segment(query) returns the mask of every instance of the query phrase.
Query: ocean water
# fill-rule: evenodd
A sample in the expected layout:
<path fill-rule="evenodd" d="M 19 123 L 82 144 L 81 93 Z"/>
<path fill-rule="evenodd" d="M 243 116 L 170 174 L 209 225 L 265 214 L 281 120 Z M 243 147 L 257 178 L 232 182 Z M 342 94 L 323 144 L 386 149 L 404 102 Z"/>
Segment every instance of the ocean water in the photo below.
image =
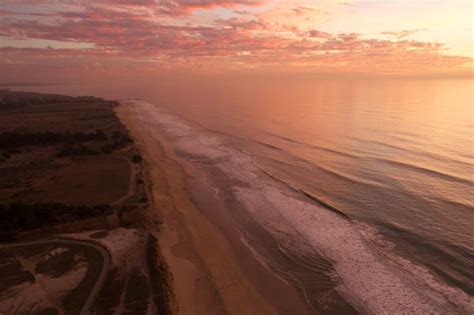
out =
<path fill-rule="evenodd" d="M 144 84 L 118 89 L 111 86 L 69 88 L 73 94 L 93 94 L 116 98 L 136 97 L 143 100 L 135 103 L 142 116 L 144 127 L 164 131 L 182 158 L 226 178 L 221 188 L 278 244 L 275 251 L 260 245 L 257 238 L 242 224 L 242 240 L 277 273 L 298 288 L 317 313 L 347 313 L 358 310 L 373 313 L 474 313 L 474 200 L 473 187 L 474 83 L 468 80 L 362 80 L 210 79 L 197 82 L 165 82 L 156 85 Z"/>

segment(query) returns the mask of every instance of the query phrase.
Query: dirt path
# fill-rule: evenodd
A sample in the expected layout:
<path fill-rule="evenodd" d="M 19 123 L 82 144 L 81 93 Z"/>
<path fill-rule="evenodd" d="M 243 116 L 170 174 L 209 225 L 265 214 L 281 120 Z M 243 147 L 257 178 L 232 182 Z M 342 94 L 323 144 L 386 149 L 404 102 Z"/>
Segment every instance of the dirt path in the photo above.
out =
<path fill-rule="evenodd" d="M 136 193 L 136 181 L 137 175 L 139 171 L 138 166 L 137 166 L 129 161 L 127 161 L 130 166 L 130 176 L 129 189 L 127 193 L 117 200 L 111 204 L 116 205 L 121 203 L 126 200 L 132 196 Z"/>
<path fill-rule="evenodd" d="M 92 306 L 96 298 L 99 293 L 106 278 L 110 265 L 110 255 L 108 251 L 103 247 L 97 244 L 91 242 L 71 240 L 67 239 L 52 239 L 48 240 L 28 242 L 16 243 L 0 245 L 0 248 L 5 248 L 18 247 L 30 245 L 49 244 L 71 244 L 83 246 L 87 246 L 95 249 L 101 254 L 103 258 L 103 262 L 102 266 L 101 271 L 94 285 L 81 309 L 80 314 L 83 315 L 89 314 L 89 310 Z"/>

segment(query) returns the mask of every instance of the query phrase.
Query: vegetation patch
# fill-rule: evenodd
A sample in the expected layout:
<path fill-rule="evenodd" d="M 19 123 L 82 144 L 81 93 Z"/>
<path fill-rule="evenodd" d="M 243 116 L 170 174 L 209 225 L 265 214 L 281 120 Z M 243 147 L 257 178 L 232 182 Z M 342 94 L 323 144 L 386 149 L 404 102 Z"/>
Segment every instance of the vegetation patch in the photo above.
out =
<path fill-rule="evenodd" d="M 58 203 L 38 203 L 32 204 L 13 203 L 9 204 L 4 204 L 0 205 L 0 230 L 3 232 L 0 235 L 3 239 L 10 238 L 19 231 L 36 228 L 46 225 L 51 225 L 63 223 L 110 214 L 114 211 L 111 206 L 106 204 L 101 204 L 92 206 L 82 205 L 70 205 Z"/>
<path fill-rule="evenodd" d="M 46 132 L 30 133 L 21 133 L 5 131 L 0 134 L 0 149 L 9 149 L 27 146 L 43 146 L 56 145 L 62 143 L 79 143 L 91 141 L 107 141 L 108 139 L 104 132 L 98 131 L 91 133 L 78 132 L 76 133 L 63 133 L 47 131 Z"/>

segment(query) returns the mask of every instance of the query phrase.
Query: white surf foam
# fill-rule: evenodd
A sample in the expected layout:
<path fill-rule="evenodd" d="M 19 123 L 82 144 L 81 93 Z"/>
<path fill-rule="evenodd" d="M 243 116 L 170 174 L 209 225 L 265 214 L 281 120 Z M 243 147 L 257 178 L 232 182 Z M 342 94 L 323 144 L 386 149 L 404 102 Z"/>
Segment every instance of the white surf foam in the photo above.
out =
<path fill-rule="evenodd" d="M 250 214 L 268 231 L 280 239 L 291 237 L 293 246 L 300 238 L 311 245 L 312 249 L 332 262 L 339 281 L 337 289 L 350 302 L 356 306 L 374 314 L 449 314 L 453 313 L 474 314 L 474 299 L 459 289 L 451 287 L 439 281 L 424 268 L 416 265 L 390 252 L 386 247 L 376 246 L 380 238 L 375 232 L 356 222 L 349 221 L 322 207 L 298 197 L 289 189 L 265 175 L 253 163 L 252 156 L 227 145 L 215 135 L 192 127 L 181 119 L 160 110 L 154 105 L 141 102 L 135 102 L 142 120 L 150 129 L 157 123 L 177 149 L 206 161 L 226 173 L 228 177 L 242 181 L 246 185 L 233 187 L 234 197 L 242 203 Z"/>

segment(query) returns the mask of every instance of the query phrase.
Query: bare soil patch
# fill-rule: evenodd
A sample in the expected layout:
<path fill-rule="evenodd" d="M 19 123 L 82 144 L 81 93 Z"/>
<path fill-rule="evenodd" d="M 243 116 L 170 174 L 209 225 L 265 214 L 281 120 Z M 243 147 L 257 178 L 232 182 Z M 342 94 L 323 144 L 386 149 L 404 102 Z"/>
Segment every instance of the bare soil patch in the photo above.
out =
<path fill-rule="evenodd" d="M 106 230 L 102 230 L 104 231 L 99 231 L 91 234 L 88 236 L 94 239 L 100 239 L 106 237 L 107 237 L 107 236 L 109 232 Z"/>
<path fill-rule="evenodd" d="M 0 279 L 0 313 L 9 314 L 14 308 L 16 313 L 57 314 L 63 312 L 70 314 L 78 314 L 96 282 L 102 267 L 103 261 L 102 255 L 95 249 L 88 246 L 60 242 L 45 244 L 32 244 L 21 246 L 5 246 L 0 249 Z"/>

